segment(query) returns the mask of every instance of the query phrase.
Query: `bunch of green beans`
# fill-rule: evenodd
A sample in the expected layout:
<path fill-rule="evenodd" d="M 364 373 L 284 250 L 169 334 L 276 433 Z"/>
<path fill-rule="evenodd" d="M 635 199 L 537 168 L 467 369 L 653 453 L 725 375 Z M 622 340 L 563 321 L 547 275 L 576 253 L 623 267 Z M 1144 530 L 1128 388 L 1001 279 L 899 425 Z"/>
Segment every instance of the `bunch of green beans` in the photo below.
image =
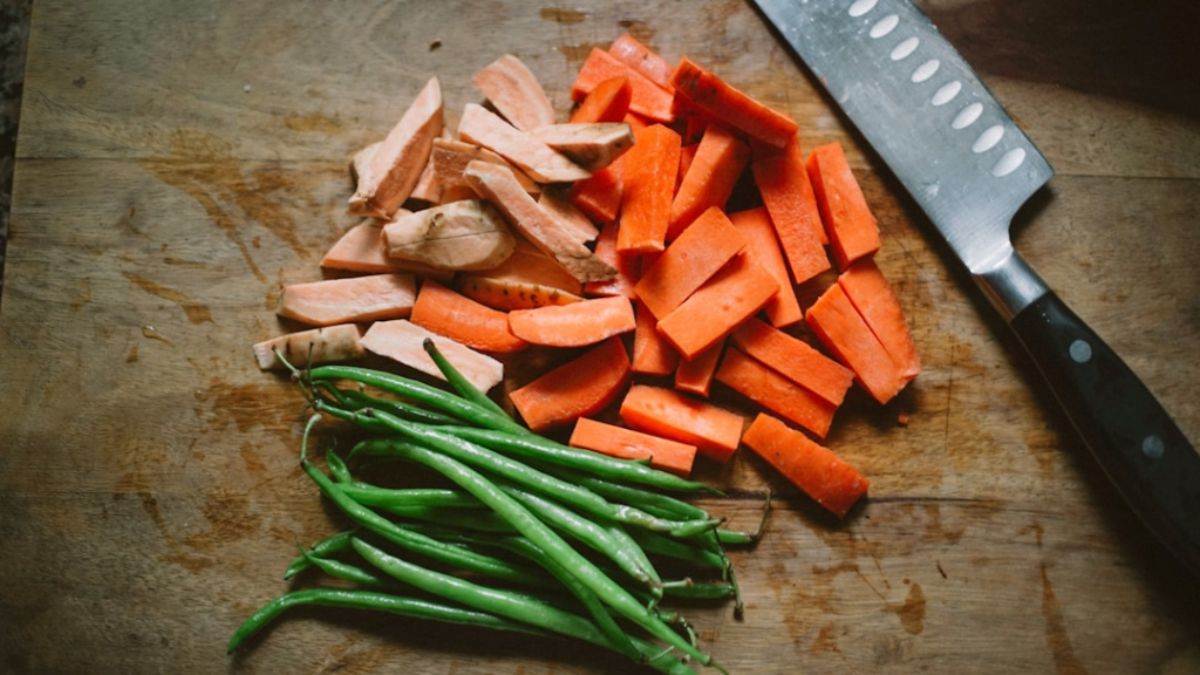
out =
<path fill-rule="evenodd" d="M 607 457 L 540 437 L 522 426 L 457 372 L 428 340 L 424 346 L 456 393 L 389 373 L 357 367 L 324 366 L 294 372 L 314 409 L 301 442 L 301 467 L 322 492 L 354 526 L 300 551 L 284 573 L 288 580 L 311 568 L 336 581 L 336 585 L 290 591 L 267 604 L 238 627 L 228 645 L 231 652 L 293 605 L 314 604 L 355 608 L 498 630 L 569 637 L 620 653 L 635 662 L 665 673 L 691 673 L 693 662 L 722 670 L 709 654 L 699 648 L 689 624 L 677 613 L 659 606 L 664 599 L 733 600 L 739 617 L 742 604 L 724 544 L 752 544 L 760 534 L 720 529 L 722 521 L 677 496 L 717 491 L 639 462 Z M 308 460 L 309 433 L 323 415 L 353 423 L 370 434 L 344 458 L 331 451 L 326 454 L 327 473 Z M 440 487 L 387 488 L 365 481 L 363 474 L 383 460 L 417 464 L 445 479 Z M 665 577 L 659 568 L 685 576 Z"/>

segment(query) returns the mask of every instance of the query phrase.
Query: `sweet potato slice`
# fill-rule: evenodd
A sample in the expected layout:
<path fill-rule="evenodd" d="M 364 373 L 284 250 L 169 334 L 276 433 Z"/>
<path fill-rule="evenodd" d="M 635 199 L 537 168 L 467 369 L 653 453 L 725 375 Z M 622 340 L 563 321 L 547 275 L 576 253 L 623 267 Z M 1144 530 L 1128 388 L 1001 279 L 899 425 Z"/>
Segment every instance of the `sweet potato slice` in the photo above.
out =
<path fill-rule="evenodd" d="M 414 279 L 410 274 L 380 274 L 367 276 L 325 280 L 284 286 L 277 314 L 315 326 L 330 326 L 336 324 L 408 317 L 413 307 L 416 290 Z"/>
<path fill-rule="evenodd" d="M 364 347 L 361 343 L 358 328 L 353 324 L 342 324 L 298 332 L 276 337 L 253 345 L 253 351 L 259 367 L 264 370 L 285 368 L 285 364 L 276 357 L 275 350 L 279 350 L 290 363 L 299 367 L 309 364 L 316 364 L 355 359 L 365 355 Z"/>
<path fill-rule="evenodd" d="M 466 104 L 458 129 L 458 136 L 463 140 L 489 148 L 518 166 L 536 180 L 543 183 L 570 182 L 587 178 L 591 173 L 528 134 L 517 129 L 478 104 Z"/>
<path fill-rule="evenodd" d="M 454 272 L 435 268 L 415 262 L 389 258 L 387 254 L 381 226 L 371 219 L 366 219 L 346 232 L 323 257 L 320 263 L 321 268 L 363 273 L 410 272 L 441 279 L 450 279 Z M 410 212 L 401 210 L 396 213 L 406 214 Z"/>
<path fill-rule="evenodd" d="M 485 392 L 503 380 L 503 366 L 499 361 L 471 349 L 447 337 L 433 333 L 407 320 L 402 320 L 375 322 L 361 339 L 362 346 L 373 353 L 390 358 L 424 373 L 445 380 L 443 375 L 423 347 L 424 340 L 430 338 L 446 358 L 473 385 Z"/>
<path fill-rule="evenodd" d="M 356 189 L 348 202 L 352 213 L 380 217 L 390 217 L 410 195 L 429 159 L 433 141 L 443 130 L 443 108 L 439 81 L 434 77 L 429 80 L 400 120 L 363 165 Z"/>
<path fill-rule="evenodd" d="M 598 238 L 599 231 L 589 218 L 571 202 L 569 194 L 557 189 L 546 189 L 538 196 L 538 204 L 547 211 L 563 225 L 569 227 L 581 243 L 586 243 Z"/>
<path fill-rule="evenodd" d="M 633 133 L 629 125 L 623 123 L 592 123 L 556 124 L 533 129 L 530 133 L 535 138 L 590 172 L 594 172 L 608 165 L 634 145 Z"/>
<path fill-rule="evenodd" d="M 510 169 L 516 179 L 529 194 L 540 194 L 540 186 L 521 171 L 512 166 L 503 157 L 481 146 L 452 139 L 435 139 L 431 155 L 431 161 L 436 178 L 444 191 L 454 188 L 464 188 L 469 190 L 469 183 L 462 174 L 469 163 L 476 159 L 496 164 Z M 443 195 L 444 202 L 450 200 Z"/>
<path fill-rule="evenodd" d="M 473 83 L 492 103 L 499 112 L 516 128 L 524 131 L 554 123 L 555 119 L 554 109 L 543 88 L 533 73 L 515 55 L 505 54 L 476 73 L 473 78 Z"/>
<path fill-rule="evenodd" d="M 454 270 L 477 270 L 494 268 L 510 256 L 515 246 L 515 240 L 499 212 L 489 203 L 478 200 L 462 200 L 405 215 L 386 224 L 383 229 L 389 257 L 414 261 L 433 267 Z"/>

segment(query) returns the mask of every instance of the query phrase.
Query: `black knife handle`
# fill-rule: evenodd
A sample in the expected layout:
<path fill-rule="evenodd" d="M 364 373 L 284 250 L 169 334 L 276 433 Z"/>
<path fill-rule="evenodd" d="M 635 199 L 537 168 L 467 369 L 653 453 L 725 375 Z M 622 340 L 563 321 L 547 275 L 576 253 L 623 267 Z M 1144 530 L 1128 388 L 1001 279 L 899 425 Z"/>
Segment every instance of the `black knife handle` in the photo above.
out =
<path fill-rule="evenodd" d="M 1191 572 L 1200 577 L 1200 457 L 1154 396 L 1117 354 L 1052 292 L 1046 293 L 1016 314 L 1009 323 L 1037 365 L 1072 422 L 1109 478 L 1142 521 Z"/>

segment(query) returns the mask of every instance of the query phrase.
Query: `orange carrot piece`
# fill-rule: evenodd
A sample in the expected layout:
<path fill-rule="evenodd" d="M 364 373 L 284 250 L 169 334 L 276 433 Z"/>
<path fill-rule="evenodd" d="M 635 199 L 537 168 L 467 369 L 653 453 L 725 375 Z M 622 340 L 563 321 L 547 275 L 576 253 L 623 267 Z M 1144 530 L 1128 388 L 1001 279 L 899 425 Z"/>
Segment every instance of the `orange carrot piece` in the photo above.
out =
<path fill-rule="evenodd" d="M 680 363 L 676 371 L 674 385 L 677 390 L 692 394 L 704 398 L 708 398 L 714 374 L 724 346 L 724 340 L 703 352 L 690 361 L 684 361 Z"/>
<path fill-rule="evenodd" d="M 653 264 L 646 268 L 635 289 L 636 296 L 657 316 L 666 317 L 731 260 L 746 245 L 746 240 L 718 207 L 711 207 L 700 216 L 693 225 L 682 233 Z"/>
<path fill-rule="evenodd" d="M 690 167 L 695 158 L 698 147 L 698 143 L 694 143 L 690 145 L 685 145 L 681 147 L 680 158 L 680 166 L 676 177 L 675 194 L 678 195 L 680 186 Z"/>
<path fill-rule="evenodd" d="M 761 412 L 743 435 L 742 442 L 788 479 L 793 484 L 829 511 L 842 518 L 869 488 L 869 481 L 835 453 L 809 439 L 801 432 L 791 429 L 781 421 Z"/>
<path fill-rule="evenodd" d="M 620 339 L 614 337 L 602 343 L 581 356 L 554 369 L 510 394 L 510 399 L 530 428 L 538 432 L 599 412 L 615 399 L 628 382 L 630 365 L 627 353 Z"/>
<path fill-rule="evenodd" d="M 680 136 L 667 127 L 656 124 L 635 133 L 635 145 L 624 157 L 622 163 L 623 192 L 621 210 L 621 224 L 618 234 L 618 251 L 624 254 L 658 252 L 664 249 L 676 174 L 679 164 Z"/>
<path fill-rule="evenodd" d="M 671 205 L 670 222 L 667 233 L 667 240 L 674 240 L 702 213 L 712 207 L 723 208 L 750 157 L 749 147 L 736 138 L 720 125 L 709 125 L 706 130 Z"/>
<path fill-rule="evenodd" d="M 857 380 L 879 403 L 886 403 L 894 397 L 904 385 L 903 375 L 882 344 L 856 309 L 839 284 L 833 284 L 809 309 L 806 316 L 807 323 L 825 347 L 840 361 L 854 371 Z"/>
<path fill-rule="evenodd" d="M 446 288 L 434 281 L 428 280 L 423 283 L 412 310 L 410 320 L 415 324 L 475 349 L 492 353 L 511 353 L 519 351 L 528 346 L 526 342 L 515 336 L 510 331 L 506 314 L 488 307 Z"/>
<path fill-rule="evenodd" d="M 700 453 L 721 463 L 726 462 L 736 451 L 741 435 L 744 420 L 737 414 L 668 389 L 634 384 L 630 389 L 620 407 L 620 415 L 625 422 L 638 430 L 696 446 Z"/>
<path fill-rule="evenodd" d="M 671 79 L 676 95 L 687 99 L 687 103 L 747 134 L 781 148 L 796 134 L 798 126 L 792 119 L 760 103 L 685 57 L 675 68 Z"/>
<path fill-rule="evenodd" d="M 685 359 L 692 359 L 713 345 L 761 308 L 778 289 L 779 284 L 771 274 L 753 262 L 744 254 L 739 254 L 681 305 L 659 321 L 658 329 Z"/>
<path fill-rule="evenodd" d="M 656 52 L 637 40 L 626 31 L 613 42 L 608 51 L 613 57 L 629 66 L 648 79 L 664 89 L 671 89 L 670 80 L 672 68 L 669 62 Z"/>
<path fill-rule="evenodd" d="M 825 225 L 831 246 L 840 268 L 845 269 L 860 258 L 873 255 L 880 247 L 878 225 L 866 202 L 864 195 L 848 164 L 842 146 L 837 142 L 815 148 L 807 161 L 807 169 L 822 219 Z"/>
<path fill-rule="evenodd" d="M 605 298 L 591 299 L 565 305 L 552 305 L 526 310 L 514 310 L 508 314 L 509 326 L 514 335 L 533 344 L 558 347 L 578 347 L 596 343 L 616 335 L 635 330 L 636 323 L 632 305 L 627 297 L 615 296 Z"/>
<path fill-rule="evenodd" d="M 617 77 L 628 77 L 631 86 L 630 110 L 658 122 L 671 122 L 674 118 L 672 111 L 672 96 L 670 92 L 655 84 L 643 75 L 603 50 L 594 47 L 581 69 L 572 87 L 571 95 L 574 100 L 581 100 L 602 82 Z"/>
<path fill-rule="evenodd" d="M 588 179 L 574 182 L 571 192 L 571 202 L 596 222 L 607 223 L 615 222 L 620 210 L 623 192 L 623 182 L 620 168 L 625 156 L 619 158 L 612 164 L 597 172 Z"/>
<path fill-rule="evenodd" d="M 652 467 L 671 472 L 684 477 L 690 475 L 697 450 L 694 446 L 581 417 L 576 424 L 568 442 L 571 446 L 590 450 L 622 459 L 649 460 Z"/>
<path fill-rule="evenodd" d="M 569 118 L 570 123 L 622 122 L 628 110 L 631 98 L 632 89 L 627 76 L 619 76 L 600 82 L 584 99 Z"/>
<path fill-rule="evenodd" d="M 802 283 L 830 269 L 830 263 L 823 246 L 827 241 L 814 192 L 798 141 L 794 139 L 782 150 L 760 143 L 754 144 L 753 175 L 789 264 L 795 283 Z"/>
<path fill-rule="evenodd" d="M 872 259 L 858 261 L 838 277 L 838 284 L 899 368 L 903 382 L 907 382 L 916 377 L 921 370 L 921 363 L 899 302 L 892 289 Z"/>
<path fill-rule="evenodd" d="M 802 320 L 803 314 L 796 296 L 777 238 L 766 209 L 759 207 L 730 215 L 730 220 L 746 239 L 746 252 L 751 259 L 772 274 L 779 284 L 779 289 L 765 305 L 764 310 L 772 325 L 779 327 L 789 326 Z"/>
<path fill-rule="evenodd" d="M 622 256 L 616 251 L 618 224 L 610 222 L 603 227 L 596 241 L 594 253 L 600 260 L 611 265 L 618 271 L 614 279 L 585 283 L 583 290 L 587 296 L 623 296 L 634 300 L 636 296 L 634 291 L 643 263 L 640 256 Z"/>
<path fill-rule="evenodd" d="M 733 342 L 739 349 L 777 371 L 797 384 L 809 390 L 834 406 L 839 406 L 853 381 L 854 375 L 852 371 L 825 356 L 805 342 L 773 328 L 762 321 L 752 318 L 746 322 L 731 335 Z"/>
<path fill-rule="evenodd" d="M 677 353 L 658 333 L 656 327 L 658 321 L 645 304 L 639 303 L 636 308 L 636 325 L 633 346 L 633 373 L 662 376 L 674 371 L 679 359 Z"/>
<path fill-rule="evenodd" d="M 727 351 L 714 378 L 760 405 L 811 431 L 822 438 L 827 434 L 837 407 L 734 347 Z"/>
<path fill-rule="evenodd" d="M 638 131 L 654 124 L 656 121 L 640 115 L 631 111 L 627 113 L 622 121 L 630 125 L 632 131 L 636 133 Z"/>
<path fill-rule="evenodd" d="M 554 109 L 541 84 L 524 63 L 511 54 L 506 53 L 473 75 L 473 83 L 492 103 L 499 112 L 516 128 L 525 131 L 555 123 Z"/>

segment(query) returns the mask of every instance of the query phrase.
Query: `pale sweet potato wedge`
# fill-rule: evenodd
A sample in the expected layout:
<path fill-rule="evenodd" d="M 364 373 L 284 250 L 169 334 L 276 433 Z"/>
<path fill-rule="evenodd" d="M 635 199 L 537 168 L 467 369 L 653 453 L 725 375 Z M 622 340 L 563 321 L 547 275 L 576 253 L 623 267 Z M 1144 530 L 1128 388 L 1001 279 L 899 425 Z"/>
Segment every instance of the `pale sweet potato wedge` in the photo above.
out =
<path fill-rule="evenodd" d="M 564 191 L 555 189 L 546 189 L 538 196 L 538 204 L 547 211 L 562 224 L 569 228 L 580 242 L 585 244 L 597 238 L 599 231 L 589 218 L 570 201 L 569 194 Z"/>
<path fill-rule="evenodd" d="M 481 146 L 452 139 L 434 139 L 431 160 L 437 180 L 443 186 L 443 202 L 453 201 L 447 198 L 447 194 L 451 188 L 463 187 L 469 189 L 469 185 L 463 174 L 467 164 L 476 159 L 493 163 L 509 168 L 528 194 L 540 194 L 540 186 L 519 169 L 512 166 L 503 157 Z"/>
<path fill-rule="evenodd" d="M 415 302 L 416 288 L 413 276 L 408 274 L 379 274 L 367 276 L 292 284 L 284 286 L 277 314 L 312 325 L 320 326 L 408 317 Z"/>
<path fill-rule="evenodd" d="M 553 107 L 543 88 L 534 75 L 518 58 L 510 54 L 505 54 L 475 74 L 472 81 L 503 116 L 516 128 L 524 131 L 554 123 L 555 115 Z"/>
<path fill-rule="evenodd" d="M 409 199 L 437 205 L 441 202 L 442 188 L 435 173 L 431 157 L 427 162 L 410 194 Z"/>
<path fill-rule="evenodd" d="M 453 272 L 410 261 L 388 258 L 381 225 L 370 219 L 365 219 L 345 233 L 322 258 L 320 264 L 321 268 L 363 273 L 410 272 L 443 280 L 453 277 Z M 400 209 L 396 214 L 401 215 L 411 212 Z"/>
<path fill-rule="evenodd" d="M 547 255 L 523 239 L 518 239 L 513 253 L 504 263 L 492 270 L 460 275 L 457 286 L 463 294 L 492 308 L 501 310 L 526 309 L 553 304 L 567 304 L 581 301 L 582 284 L 572 276 L 553 258 Z"/>
<path fill-rule="evenodd" d="M 494 268 L 508 258 L 515 246 L 515 241 L 500 213 L 488 202 L 477 200 L 463 200 L 404 215 L 386 224 L 383 231 L 388 257 L 412 261 L 437 268 L 452 270 L 480 270 Z"/>
<path fill-rule="evenodd" d="M 353 324 L 343 324 L 319 328 L 279 336 L 253 345 L 253 351 L 260 370 L 282 369 L 287 366 L 278 358 L 274 352 L 277 348 L 291 364 L 300 368 L 310 365 L 356 359 L 365 355 L 357 326 Z"/>
<path fill-rule="evenodd" d="M 406 320 L 375 322 L 361 339 L 362 346 L 373 353 L 395 360 L 419 371 L 444 380 L 444 377 L 423 347 L 424 340 L 430 338 L 446 358 L 473 385 L 485 392 L 503 380 L 503 365 L 498 361 L 446 337 L 435 334 Z"/>
<path fill-rule="evenodd" d="M 634 138 L 630 125 L 623 123 L 600 123 L 572 124 L 568 123 L 551 125 L 537 128 L 529 132 L 531 136 L 564 155 L 569 159 L 590 172 L 594 172 L 605 167 L 634 145 Z"/>
<path fill-rule="evenodd" d="M 351 213 L 381 217 L 390 217 L 410 195 L 428 161 L 433 141 L 443 130 L 443 104 L 438 80 L 434 76 L 423 88 L 400 120 L 362 166 L 355 192 L 348 201 Z"/>
<path fill-rule="evenodd" d="M 466 104 L 457 132 L 460 139 L 489 148 L 516 165 L 536 180 L 543 183 L 571 182 L 589 177 L 589 172 L 528 134 L 517 129 L 493 113 L 476 104 Z"/>

